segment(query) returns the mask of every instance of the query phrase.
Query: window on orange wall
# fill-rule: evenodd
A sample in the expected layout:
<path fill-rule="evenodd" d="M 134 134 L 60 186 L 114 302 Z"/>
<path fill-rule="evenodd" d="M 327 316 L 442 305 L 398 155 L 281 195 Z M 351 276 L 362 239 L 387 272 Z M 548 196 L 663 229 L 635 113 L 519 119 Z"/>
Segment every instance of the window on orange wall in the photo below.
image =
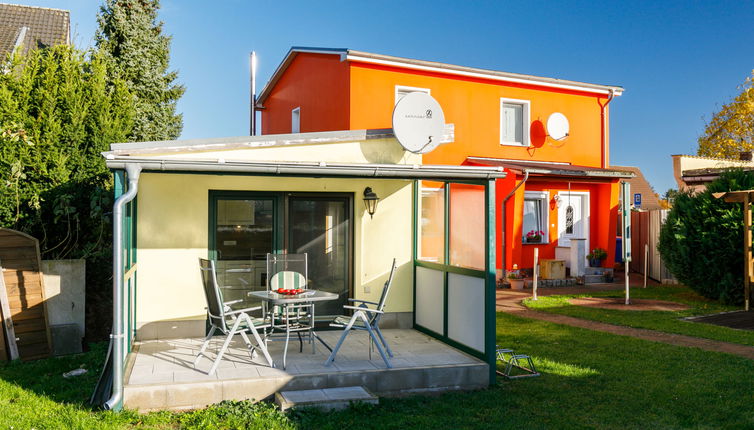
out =
<path fill-rule="evenodd" d="M 521 100 L 501 98 L 500 123 L 500 145 L 525 146 L 529 146 L 529 129 L 530 107 L 530 102 L 526 100 Z"/>
<path fill-rule="evenodd" d="M 537 192 L 527 191 L 525 194 L 523 209 L 522 240 L 525 243 L 547 243 L 548 241 L 548 196 L 547 192 Z"/>
<path fill-rule="evenodd" d="M 413 92 L 420 92 L 430 94 L 430 89 L 424 88 L 396 85 L 395 88 L 395 104 L 406 95 Z"/>
<path fill-rule="evenodd" d="M 291 133 L 300 133 L 300 107 L 299 107 L 292 109 L 291 116 Z"/>

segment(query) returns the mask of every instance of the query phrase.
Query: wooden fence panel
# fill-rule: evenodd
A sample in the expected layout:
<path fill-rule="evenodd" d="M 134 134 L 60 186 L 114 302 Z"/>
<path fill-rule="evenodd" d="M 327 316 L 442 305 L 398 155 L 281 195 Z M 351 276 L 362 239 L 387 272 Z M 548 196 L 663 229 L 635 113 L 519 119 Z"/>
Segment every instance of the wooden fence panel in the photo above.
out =
<path fill-rule="evenodd" d="M 632 211 L 631 216 L 631 249 L 632 259 L 630 263 L 630 269 L 635 272 L 643 273 L 644 263 L 644 247 L 648 242 L 649 220 L 647 212 Z"/>
<path fill-rule="evenodd" d="M 23 233 L 8 229 L 0 228 L 0 268 L 7 292 L 7 302 L 10 308 L 10 317 L 16 330 L 14 335 L 17 339 L 18 352 L 21 359 L 26 360 L 48 357 L 51 352 L 51 344 L 47 316 L 43 279 L 40 270 L 39 244 L 36 239 Z M 0 359 L 7 359 L 7 355 L 3 354 Z"/>
<path fill-rule="evenodd" d="M 652 279 L 664 283 L 674 283 L 675 279 L 667 269 L 661 258 L 658 248 L 660 230 L 667 217 L 668 210 L 663 209 L 638 212 L 639 211 L 632 212 L 632 261 L 630 265 L 630 269 L 635 272 L 644 274 L 645 243 L 648 247 L 647 276 Z"/>

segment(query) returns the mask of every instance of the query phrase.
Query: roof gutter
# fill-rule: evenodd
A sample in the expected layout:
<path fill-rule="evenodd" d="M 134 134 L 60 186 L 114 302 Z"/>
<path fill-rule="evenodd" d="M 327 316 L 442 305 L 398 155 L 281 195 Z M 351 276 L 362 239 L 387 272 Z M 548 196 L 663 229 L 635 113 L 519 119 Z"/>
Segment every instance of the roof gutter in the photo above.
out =
<path fill-rule="evenodd" d="M 107 167 L 111 169 L 123 169 L 136 164 L 141 170 L 150 171 L 202 172 L 221 173 L 258 174 L 289 176 L 325 176 L 366 177 L 390 179 L 469 179 L 484 180 L 502 178 L 506 176 L 503 168 L 495 167 L 460 166 L 393 165 L 367 164 L 363 165 L 351 164 L 331 164 L 323 162 L 299 163 L 250 162 L 218 160 L 164 160 L 117 157 L 110 153 L 105 153 Z"/>
<path fill-rule="evenodd" d="M 693 176 L 682 176 L 682 181 L 686 183 L 702 183 L 711 182 L 717 179 L 721 176 L 718 173 L 717 175 L 711 174 L 713 175 Z"/>
<path fill-rule="evenodd" d="M 123 250 L 123 209 L 126 204 L 134 199 L 137 193 L 139 176 L 142 168 L 137 164 L 127 164 L 123 166 L 126 170 L 128 181 L 128 190 L 114 202 L 113 209 L 113 317 L 112 332 L 110 337 L 113 348 L 112 363 L 113 367 L 112 388 L 112 397 L 103 405 L 105 409 L 111 410 L 119 407 L 123 399 L 123 393 L 125 349 L 123 310 L 124 261 Z"/>

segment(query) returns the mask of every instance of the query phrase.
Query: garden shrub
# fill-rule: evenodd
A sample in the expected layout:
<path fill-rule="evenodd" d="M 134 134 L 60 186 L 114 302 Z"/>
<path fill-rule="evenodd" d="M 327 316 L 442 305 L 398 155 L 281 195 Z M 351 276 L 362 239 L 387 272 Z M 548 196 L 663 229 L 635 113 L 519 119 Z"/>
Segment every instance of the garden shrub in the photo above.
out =
<path fill-rule="evenodd" d="M 111 235 L 112 177 L 100 153 L 109 149 L 110 143 L 126 141 L 132 127 L 134 114 L 133 97 L 123 82 L 108 78 L 113 64 L 96 52 L 82 52 L 70 46 L 30 50 L 27 54 L 10 56 L 0 64 L 0 226 L 22 231 L 38 238 L 43 259 L 86 258 L 86 284 L 87 338 L 104 337 L 109 329 L 112 267 Z"/>
<path fill-rule="evenodd" d="M 735 168 L 722 173 L 719 179 L 709 184 L 706 191 L 698 193 L 679 192 L 675 195 L 673 205 L 661 230 L 658 248 L 663 260 L 671 273 L 681 282 L 704 296 L 728 304 L 743 304 L 744 265 L 743 260 L 743 212 L 741 203 L 729 203 L 713 197 L 712 193 L 754 189 L 754 173 Z"/>

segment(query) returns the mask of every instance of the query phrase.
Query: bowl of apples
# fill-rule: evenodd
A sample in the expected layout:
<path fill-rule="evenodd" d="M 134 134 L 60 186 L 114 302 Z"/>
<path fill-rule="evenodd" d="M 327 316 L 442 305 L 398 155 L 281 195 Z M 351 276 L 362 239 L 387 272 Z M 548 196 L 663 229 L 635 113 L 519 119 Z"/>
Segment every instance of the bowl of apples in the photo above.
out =
<path fill-rule="evenodd" d="M 293 296 L 301 293 L 305 290 L 301 289 L 286 289 L 280 288 L 276 290 L 277 293 L 282 295 Z"/>

